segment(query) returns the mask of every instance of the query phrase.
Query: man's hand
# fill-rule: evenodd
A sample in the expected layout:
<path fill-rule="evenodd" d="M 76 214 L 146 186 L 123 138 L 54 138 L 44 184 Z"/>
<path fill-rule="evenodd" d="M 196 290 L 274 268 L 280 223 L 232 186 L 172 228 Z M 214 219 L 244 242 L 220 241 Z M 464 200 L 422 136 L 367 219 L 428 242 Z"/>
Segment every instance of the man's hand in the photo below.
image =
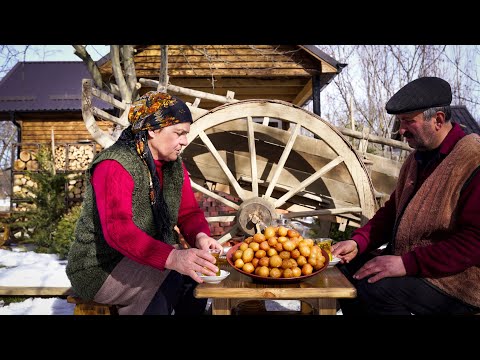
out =
<path fill-rule="evenodd" d="M 353 240 L 347 240 L 343 241 L 335 243 L 337 244 L 332 245 L 332 256 L 339 257 L 342 263 L 349 263 L 358 253 L 358 248 L 357 243 Z"/>
<path fill-rule="evenodd" d="M 367 280 L 369 283 L 373 283 L 385 277 L 398 277 L 406 275 L 406 270 L 402 261 L 401 256 L 387 255 L 379 256 L 374 258 L 366 263 L 355 273 L 353 277 L 358 280 L 374 274 Z"/>
<path fill-rule="evenodd" d="M 175 249 L 171 251 L 166 261 L 165 266 L 166 268 L 174 270 L 182 274 L 187 275 L 199 283 L 203 283 L 203 281 L 197 273 L 197 272 L 202 273 L 208 276 L 215 276 L 218 270 L 217 266 L 214 265 L 215 259 L 207 250 L 193 248 L 188 249 L 183 249 L 179 250 Z"/>

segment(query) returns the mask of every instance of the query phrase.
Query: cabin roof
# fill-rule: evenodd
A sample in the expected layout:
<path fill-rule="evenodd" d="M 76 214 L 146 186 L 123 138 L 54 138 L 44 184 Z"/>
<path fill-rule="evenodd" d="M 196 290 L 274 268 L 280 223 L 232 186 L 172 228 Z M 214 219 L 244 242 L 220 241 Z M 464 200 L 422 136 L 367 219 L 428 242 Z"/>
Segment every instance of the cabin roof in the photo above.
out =
<path fill-rule="evenodd" d="M 234 92 L 236 100 L 255 99 L 273 99 L 286 101 L 301 107 L 312 98 L 312 77 L 318 75 L 320 91 L 347 65 L 340 63 L 313 45 L 168 45 L 168 68 L 169 82 L 174 85 L 186 88 L 224 96 L 230 91 Z M 158 80 L 161 65 L 160 54 L 160 45 L 137 46 L 134 59 L 137 77 Z M 109 54 L 97 62 L 105 79 L 113 79 L 110 58 Z M 209 109 L 222 104 L 203 99 L 198 107 Z M 194 102 L 195 98 L 180 94 L 183 101 Z M 143 87 L 140 91 L 145 92 L 154 88 Z"/>
<path fill-rule="evenodd" d="M 74 62 L 18 62 L 5 76 L 0 82 L 0 112 L 30 112 L 81 111 L 81 90 L 82 78 L 92 78 L 85 65 L 82 61 Z M 102 101 L 98 101 L 96 106 L 103 109 L 112 109 L 112 106 Z"/>
<path fill-rule="evenodd" d="M 480 127 L 477 121 L 473 117 L 466 107 L 465 105 L 457 105 L 451 106 L 452 114 L 452 121 L 459 124 L 467 134 L 474 133 L 480 134 Z"/>

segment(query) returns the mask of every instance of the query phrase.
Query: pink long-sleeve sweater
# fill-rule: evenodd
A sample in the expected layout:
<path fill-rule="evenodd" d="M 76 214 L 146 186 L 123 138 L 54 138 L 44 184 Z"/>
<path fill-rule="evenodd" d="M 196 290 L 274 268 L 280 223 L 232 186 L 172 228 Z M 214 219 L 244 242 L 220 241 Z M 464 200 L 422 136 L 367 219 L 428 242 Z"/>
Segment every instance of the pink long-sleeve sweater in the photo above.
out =
<path fill-rule="evenodd" d="M 115 160 L 104 160 L 95 167 L 91 180 L 94 191 L 103 233 L 108 244 L 124 255 L 140 263 L 164 270 L 166 260 L 173 248 L 172 246 L 150 236 L 137 227 L 133 221 L 132 206 L 132 194 L 134 187 L 133 179 L 127 171 Z M 177 226 L 187 242 L 194 248 L 197 233 L 202 232 L 210 236 L 210 230 L 204 215 L 195 198 L 185 166 L 183 164 L 184 174 L 184 179 Z M 157 172 L 161 183 L 163 184 L 162 161 L 155 161 Z"/>

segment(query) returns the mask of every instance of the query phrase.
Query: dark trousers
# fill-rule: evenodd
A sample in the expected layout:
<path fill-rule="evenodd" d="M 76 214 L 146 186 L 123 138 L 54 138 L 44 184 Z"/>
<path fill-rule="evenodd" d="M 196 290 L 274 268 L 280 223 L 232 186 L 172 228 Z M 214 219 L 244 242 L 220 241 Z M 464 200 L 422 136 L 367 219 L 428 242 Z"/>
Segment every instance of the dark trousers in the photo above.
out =
<path fill-rule="evenodd" d="M 340 306 L 344 315 L 447 315 L 468 314 L 480 312 L 478 308 L 464 303 L 446 294 L 421 278 L 409 276 L 384 278 L 374 283 L 367 283 L 368 277 L 361 280 L 356 280 L 352 277 L 360 267 L 375 256 L 369 252 L 358 256 L 348 264 L 340 265 L 339 268 L 347 277 L 357 289 L 357 297 L 353 299 L 339 299 Z"/>
<path fill-rule="evenodd" d="M 143 315 L 171 315 L 173 310 L 175 315 L 181 316 L 184 315 L 201 315 L 205 312 L 207 301 L 209 299 L 198 299 L 194 297 L 194 291 L 197 284 L 194 280 L 175 271 L 171 271 L 157 291 Z"/>

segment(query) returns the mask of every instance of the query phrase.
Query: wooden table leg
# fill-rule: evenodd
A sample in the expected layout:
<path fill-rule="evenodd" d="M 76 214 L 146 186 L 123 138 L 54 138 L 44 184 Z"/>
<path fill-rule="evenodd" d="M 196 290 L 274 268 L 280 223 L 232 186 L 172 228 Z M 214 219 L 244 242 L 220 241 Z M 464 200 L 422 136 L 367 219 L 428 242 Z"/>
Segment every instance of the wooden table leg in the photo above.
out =
<path fill-rule="evenodd" d="M 230 299 L 221 299 L 217 298 L 212 300 L 212 315 L 231 315 L 231 303 Z"/>
<path fill-rule="evenodd" d="M 301 302 L 301 309 L 300 311 L 302 315 L 313 314 L 317 311 L 318 307 L 318 303 L 317 299 L 307 299 L 303 298 L 305 299 L 301 299 L 300 304 Z"/>
<path fill-rule="evenodd" d="M 321 298 L 319 299 L 318 300 L 318 315 L 336 315 L 337 309 L 336 310 L 337 303 L 336 299 L 332 298 Z"/>

